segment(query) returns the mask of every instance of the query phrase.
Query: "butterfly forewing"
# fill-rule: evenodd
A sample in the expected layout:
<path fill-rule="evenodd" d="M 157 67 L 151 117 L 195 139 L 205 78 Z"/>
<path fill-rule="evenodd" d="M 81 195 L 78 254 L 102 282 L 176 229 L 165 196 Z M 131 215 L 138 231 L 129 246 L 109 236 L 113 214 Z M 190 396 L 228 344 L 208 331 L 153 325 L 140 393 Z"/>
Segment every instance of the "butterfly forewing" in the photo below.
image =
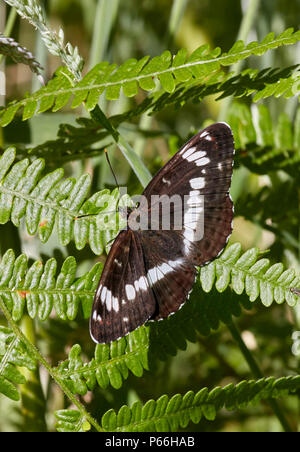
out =
<path fill-rule="evenodd" d="M 170 198 L 175 195 L 182 197 L 181 211 L 182 229 L 177 231 L 182 247 L 182 254 L 194 265 L 203 265 L 216 257 L 223 249 L 232 230 L 233 207 L 229 193 L 232 171 L 234 148 L 234 142 L 230 127 L 224 123 L 218 123 L 208 127 L 189 140 L 157 174 L 145 189 L 144 194 L 148 198 L 149 215 L 153 217 L 153 211 L 158 209 L 158 201 L 153 202 L 153 195 L 166 195 Z"/>

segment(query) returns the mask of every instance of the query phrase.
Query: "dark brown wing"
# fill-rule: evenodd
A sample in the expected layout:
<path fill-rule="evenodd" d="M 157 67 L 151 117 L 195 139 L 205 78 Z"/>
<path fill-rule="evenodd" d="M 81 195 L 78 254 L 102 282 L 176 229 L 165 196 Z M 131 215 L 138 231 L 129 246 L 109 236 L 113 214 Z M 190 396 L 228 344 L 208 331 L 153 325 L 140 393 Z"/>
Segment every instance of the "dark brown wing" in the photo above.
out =
<path fill-rule="evenodd" d="M 208 127 L 189 140 L 175 155 L 156 175 L 145 189 L 144 194 L 148 202 L 148 215 L 154 217 L 153 212 L 159 210 L 159 202 L 154 200 L 158 196 L 166 195 L 169 197 L 180 196 L 182 200 L 181 207 L 173 207 L 171 203 L 171 212 L 172 218 L 179 213 L 182 219 L 182 228 L 175 230 L 181 243 L 182 256 L 190 263 L 200 266 L 215 258 L 223 249 L 232 231 L 233 205 L 229 194 L 232 172 L 234 149 L 234 141 L 230 127 L 224 123 L 217 123 Z M 163 230 L 161 215 L 157 229 Z M 147 254 L 147 249 L 143 251 Z"/>
<path fill-rule="evenodd" d="M 229 194 L 232 171 L 234 148 L 233 138 L 230 127 L 224 123 L 217 123 L 201 131 L 179 150 L 173 158 L 159 171 L 146 188 L 144 194 L 148 202 L 148 207 L 141 206 L 129 215 L 129 230 L 121 232 L 114 243 L 107 259 L 95 297 L 90 324 L 91 337 L 98 343 L 107 343 L 120 338 L 152 318 L 158 319 L 163 318 L 177 311 L 187 298 L 195 279 L 195 265 L 203 265 L 216 257 L 224 248 L 232 229 L 233 206 Z M 182 202 L 179 206 L 171 203 L 169 207 L 171 222 L 170 229 L 166 230 L 163 224 L 159 199 L 152 203 L 153 196 L 179 196 Z M 131 221 L 142 215 L 152 216 L 158 212 L 158 216 L 148 230 L 131 230 Z M 179 215 L 182 223 L 180 228 L 172 221 Z M 202 235 L 199 239 L 199 229 Z"/>
<path fill-rule="evenodd" d="M 97 290 L 94 299 L 90 323 L 90 332 L 91 336 L 96 343 L 108 343 L 118 339 L 124 336 L 146 322 L 149 318 L 153 316 L 156 310 L 156 302 L 152 292 L 149 288 L 149 284 L 146 274 L 139 235 L 130 230 L 126 231 L 121 231 L 113 244 L 105 264 Z"/>
<path fill-rule="evenodd" d="M 196 272 L 194 265 L 190 263 L 182 256 L 181 247 L 176 231 L 149 231 L 141 233 L 141 241 L 144 253 L 145 266 L 147 270 L 146 274 L 152 291 L 157 304 L 157 308 L 153 318 L 156 320 L 164 318 L 177 311 L 186 300 L 195 282 Z"/>

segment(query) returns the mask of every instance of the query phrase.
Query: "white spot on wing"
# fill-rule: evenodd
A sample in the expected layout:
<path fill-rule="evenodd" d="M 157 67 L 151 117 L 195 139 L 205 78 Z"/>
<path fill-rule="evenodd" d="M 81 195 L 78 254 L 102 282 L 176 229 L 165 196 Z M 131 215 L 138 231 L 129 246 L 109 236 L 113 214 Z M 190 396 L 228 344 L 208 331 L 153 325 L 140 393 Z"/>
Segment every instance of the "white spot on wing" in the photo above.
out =
<path fill-rule="evenodd" d="M 148 282 L 145 276 L 141 276 L 139 279 L 139 285 L 140 289 L 145 291 L 146 289 L 147 291 L 148 283 Z"/>
<path fill-rule="evenodd" d="M 159 275 L 158 272 L 157 267 L 155 267 L 153 268 L 148 270 L 147 275 L 147 276 L 151 282 L 151 285 L 155 284 L 158 281 L 163 277 L 163 275 Z"/>
<path fill-rule="evenodd" d="M 103 287 L 102 284 L 100 284 L 97 289 L 97 291 L 96 296 L 101 298 L 100 295 Z"/>
<path fill-rule="evenodd" d="M 180 154 L 183 154 L 188 147 L 190 145 L 188 144 L 189 143 L 185 144 L 183 148 L 180 152 Z"/>
<path fill-rule="evenodd" d="M 112 297 L 112 306 L 115 312 L 118 312 L 119 310 L 119 305 L 118 298 L 116 297 Z"/>
<path fill-rule="evenodd" d="M 200 177 L 196 178 L 190 179 L 190 186 L 195 189 L 200 189 L 204 187 L 205 187 L 205 179 L 203 177 Z"/>
<path fill-rule="evenodd" d="M 122 262 L 121 262 L 117 259 L 115 257 L 114 262 L 120 269 L 122 266 Z"/>
<path fill-rule="evenodd" d="M 185 153 L 184 151 L 184 154 L 182 156 L 182 158 L 186 159 L 194 152 L 196 148 L 194 147 L 189 148 Z"/>
<path fill-rule="evenodd" d="M 185 238 L 183 241 L 184 243 L 184 250 L 185 254 L 188 254 L 190 252 L 191 248 L 191 246 L 192 246 L 190 241 Z"/>
<path fill-rule="evenodd" d="M 111 311 L 112 305 L 112 294 L 110 290 L 107 290 L 105 303 L 106 305 L 107 310 L 110 311 Z"/>
<path fill-rule="evenodd" d="M 103 304 L 106 298 L 107 289 L 108 288 L 104 287 L 102 289 L 101 296 L 101 300 Z"/>
<path fill-rule="evenodd" d="M 210 161 L 210 159 L 206 157 L 205 157 L 198 159 L 196 162 L 196 166 L 203 166 L 209 163 Z"/>
<path fill-rule="evenodd" d="M 191 162 L 206 156 L 206 152 L 202 151 L 197 151 L 199 152 L 196 152 L 189 156 L 187 158 L 188 161 Z"/>
<path fill-rule="evenodd" d="M 125 289 L 128 300 L 132 300 L 134 299 L 136 295 L 135 288 L 132 286 L 134 285 L 126 284 Z"/>
<path fill-rule="evenodd" d="M 147 272 L 147 276 L 152 287 L 155 284 L 160 280 L 164 278 L 164 276 L 172 272 L 183 263 L 182 259 L 176 259 L 178 260 L 165 262 L 158 266 L 154 267 Z"/>
<path fill-rule="evenodd" d="M 173 261 L 169 260 L 168 263 L 168 265 L 175 269 L 179 267 L 183 262 L 183 260 L 181 259 L 180 259 Z"/>
<path fill-rule="evenodd" d="M 145 276 L 141 276 L 139 279 L 134 282 L 134 286 L 136 291 L 137 291 L 141 290 L 146 291 L 148 287 L 148 282 L 146 277 Z"/>
<path fill-rule="evenodd" d="M 193 196 L 190 195 L 187 201 L 187 205 L 189 206 L 198 205 L 202 205 L 202 197 L 197 195 L 193 195 Z"/>
<path fill-rule="evenodd" d="M 188 241 L 193 242 L 194 240 L 194 231 L 192 229 L 186 228 L 184 232 L 184 236 Z"/>
<path fill-rule="evenodd" d="M 204 131 L 200 134 L 201 139 L 202 138 L 206 137 L 209 133 L 210 132 Z"/>

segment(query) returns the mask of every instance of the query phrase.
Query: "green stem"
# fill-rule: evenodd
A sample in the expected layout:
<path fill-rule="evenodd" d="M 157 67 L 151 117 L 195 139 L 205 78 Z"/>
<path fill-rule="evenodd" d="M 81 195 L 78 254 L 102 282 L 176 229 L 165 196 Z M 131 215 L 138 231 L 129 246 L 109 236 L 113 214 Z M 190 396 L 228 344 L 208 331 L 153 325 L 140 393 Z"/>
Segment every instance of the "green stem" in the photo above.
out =
<path fill-rule="evenodd" d="M 167 29 L 166 37 L 162 43 L 162 47 L 170 49 L 173 45 L 176 34 L 177 33 L 188 2 L 188 0 L 174 0 L 172 6 L 171 12 L 168 24 Z M 139 123 L 139 128 L 142 130 L 150 130 L 153 120 L 153 116 L 148 115 L 148 112 L 144 112 L 141 116 Z M 136 138 L 134 145 L 134 151 L 137 155 L 141 156 L 143 152 L 145 145 L 146 141 L 145 137 L 141 136 Z M 156 83 L 156 87 L 152 94 L 157 90 L 158 91 L 160 84 Z"/>
<path fill-rule="evenodd" d="M 166 41 L 166 48 L 170 48 L 174 40 L 174 38 L 178 30 L 179 26 L 187 5 L 188 0 L 174 0 L 173 2 L 168 25 Z"/>
<path fill-rule="evenodd" d="M 10 37 L 16 20 L 17 14 L 17 12 L 15 8 L 11 8 L 9 15 L 7 19 L 5 27 L 4 34 L 6 37 Z"/>
<path fill-rule="evenodd" d="M 120 149 L 123 155 L 127 160 L 133 170 L 140 181 L 144 188 L 150 181 L 152 177 L 151 174 L 138 155 L 134 151 L 128 142 L 122 136 L 117 129 L 115 129 L 109 120 L 103 112 L 98 105 L 97 105 L 91 113 L 92 118 L 99 123 L 110 132 L 114 140 Z"/>
<path fill-rule="evenodd" d="M 243 16 L 237 37 L 237 40 L 247 41 L 246 40 L 254 22 L 259 4 L 260 0 L 249 0 L 249 5 L 244 15 Z M 221 104 L 221 106 L 218 118 L 219 121 L 226 119 L 228 111 L 233 99 L 233 96 L 227 96 Z M 231 72 L 239 73 L 241 69 L 243 64 L 243 60 L 241 60 L 230 67 L 229 70 Z"/>
<path fill-rule="evenodd" d="M 112 0 L 108 1 L 102 0 L 97 0 L 91 48 L 89 63 L 89 69 L 91 69 L 98 63 L 105 60 L 107 56 L 109 39 L 117 16 L 119 5 L 119 0 Z M 101 162 L 99 173 L 100 181 L 104 184 L 107 180 L 107 175 L 109 171 L 106 160 L 103 155 L 101 156 L 98 155 L 93 164 L 97 167 L 99 162 Z M 106 112 L 109 105 L 104 93 L 99 97 L 99 107 Z"/>
<path fill-rule="evenodd" d="M 247 347 L 241 336 L 239 331 L 233 321 L 231 319 L 231 323 L 227 323 L 227 326 L 238 345 L 253 374 L 253 376 L 257 379 L 263 378 L 264 376 L 262 372 L 249 349 Z M 276 416 L 280 422 L 285 432 L 291 432 L 293 431 L 286 418 L 279 405 L 276 400 L 269 399 L 268 403 Z"/>
<path fill-rule="evenodd" d="M 151 174 L 145 166 L 140 158 L 134 151 L 127 141 L 120 135 L 117 143 L 124 157 L 125 157 L 140 181 L 143 187 L 146 187 L 152 178 Z"/>
<path fill-rule="evenodd" d="M 22 342 L 26 344 L 32 355 L 38 362 L 44 366 L 56 383 L 70 400 L 78 409 L 82 417 L 86 418 L 91 425 L 99 432 L 103 431 L 103 430 L 96 420 L 87 412 L 85 408 L 82 404 L 71 391 L 55 370 L 51 367 L 47 361 L 40 352 L 36 346 L 29 341 L 20 329 L 13 319 L 10 312 L 0 296 L 0 307 L 3 312 L 5 316 L 7 321 L 12 329 L 16 337 L 18 337 Z"/>
<path fill-rule="evenodd" d="M 98 63 L 104 59 L 107 51 L 107 47 L 112 28 L 115 21 L 119 5 L 119 0 L 112 0 L 108 1 L 98 0 L 97 3 L 96 10 L 93 33 L 91 49 L 89 65 L 89 69 L 91 69 Z"/>

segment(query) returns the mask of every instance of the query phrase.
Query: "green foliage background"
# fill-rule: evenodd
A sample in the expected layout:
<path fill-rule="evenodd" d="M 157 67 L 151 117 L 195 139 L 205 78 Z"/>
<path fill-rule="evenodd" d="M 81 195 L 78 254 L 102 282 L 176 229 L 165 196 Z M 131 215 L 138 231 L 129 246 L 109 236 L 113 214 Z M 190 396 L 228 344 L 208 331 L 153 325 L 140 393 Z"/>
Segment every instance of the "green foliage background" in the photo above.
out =
<path fill-rule="evenodd" d="M 0 110 L 0 253 L 0 431 L 291 431 L 299 431 L 300 350 L 294 337 L 300 329 L 299 292 L 300 111 L 298 106 L 300 75 L 298 62 L 300 1 L 241 0 L 149 0 L 125 2 L 113 0 L 24 1 L 0 0 L 0 30 L 13 41 L 0 39 L 0 53 L 7 55 L 0 68 L 6 75 L 6 94 Z M 118 196 L 102 151 L 107 147 L 120 185 L 127 185 L 130 196 L 137 193 L 186 140 L 204 126 L 218 120 L 226 120 L 233 129 L 236 147 L 235 164 L 231 192 L 235 206 L 234 232 L 224 253 L 209 265 L 201 268 L 192 295 L 181 311 L 165 321 L 146 325 L 116 343 L 95 347 L 88 334 L 88 316 L 110 241 L 118 231 L 111 228 L 113 218 L 103 221 L 105 212 L 113 210 L 114 202 L 106 203 L 109 193 Z M 97 216 L 73 220 L 86 212 Z M 53 34 L 61 26 L 65 35 Z M 41 73 L 46 85 L 41 86 Z"/>

